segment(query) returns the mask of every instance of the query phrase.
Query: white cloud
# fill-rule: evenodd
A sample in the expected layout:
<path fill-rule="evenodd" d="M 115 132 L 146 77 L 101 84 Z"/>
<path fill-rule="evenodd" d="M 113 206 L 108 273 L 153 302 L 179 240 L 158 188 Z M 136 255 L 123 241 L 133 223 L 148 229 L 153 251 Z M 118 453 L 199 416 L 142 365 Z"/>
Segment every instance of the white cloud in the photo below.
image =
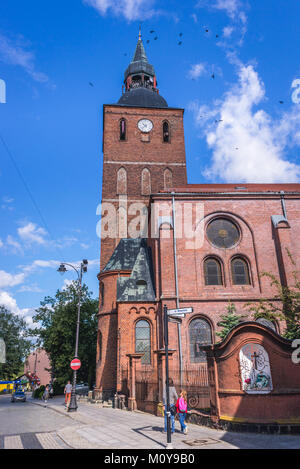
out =
<path fill-rule="evenodd" d="M 20 292 L 33 292 L 38 293 L 43 291 L 35 284 L 31 285 L 24 285 L 17 291 Z"/>
<path fill-rule="evenodd" d="M 8 235 L 4 246 L 5 248 L 10 247 L 12 252 L 16 254 L 18 253 L 23 254 L 23 249 L 20 243 L 14 239 L 11 235 Z"/>
<path fill-rule="evenodd" d="M 241 2 L 238 0 L 215 0 L 215 1 L 212 6 L 216 9 L 221 10 L 225 10 L 229 17 L 233 19 L 235 17 L 241 6 Z"/>
<path fill-rule="evenodd" d="M 23 241 L 28 244 L 33 244 L 44 245 L 48 242 L 45 240 L 45 236 L 47 235 L 46 231 L 42 228 L 31 222 L 29 222 L 24 226 L 20 228 L 18 228 L 18 234 Z"/>
<path fill-rule="evenodd" d="M 156 0 L 83 0 L 84 3 L 96 9 L 100 14 L 104 16 L 108 13 L 111 13 L 116 16 L 124 16 L 127 20 L 132 21 L 139 19 L 144 19 L 149 18 L 158 13 L 152 7 L 155 1 Z"/>
<path fill-rule="evenodd" d="M 0 270 L 0 288 L 12 287 L 20 284 L 23 283 L 24 279 L 25 279 L 25 274 L 21 273 L 14 275 L 11 274 L 2 270 Z"/>
<path fill-rule="evenodd" d="M 35 313 L 35 309 L 33 308 L 25 308 L 21 309 L 18 305 L 15 298 L 12 297 L 8 292 L 4 291 L 0 291 L 0 306 L 3 306 L 12 313 L 17 315 L 23 318 L 29 326 L 34 327 L 39 327 L 33 323 L 32 317 Z"/>
<path fill-rule="evenodd" d="M 44 83 L 48 81 L 48 77 L 43 73 L 37 71 L 35 67 L 35 58 L 34 53 L 25 49 L 24 40 L 19 40 L 14 42 L 2 34 L 0 34 L 0 60 L 5 63 L 13 65 L 21 66 L 35 81 Z"/>
<path fill-rule="evenodd" d="M 229 38 L 232 34 L 234 30 L 234 27 L 230 26 L 227 26 L 223 28 L 223 34 L 224 38 Z"/>
<path fill-rule="evenodd" d="M 188 77 L 192 79 L 197 79 L 207 73 L 206 66 L 206 64 L 204 63 L 200 63 L 192 65 L 188 73 Z"/>
<path fill-rule="evenodd" d="M 204 62 L 200 63 L 191 65 L 189 72 L 188 70 L 187 78 L 194 80 L 197 80 L 199 77 L 204 76 L 208 76 L 213 74 L 216 75 L 221 76 L 223 75 L 222 70 L 219 66 L 213 65 L 215 64 L 209 65 Z"/>
<path fill-rule="evenodd" d="M 212 164 L 205 171 L 205 176 L 212 180 L 219 178 L 225 182 L 300 182 L 300 166 L 286 159 L 286 152 L 289 146 L 300 145 L 300 106 L 293 106 L 290 112 L 283 113 L 281 120 L 274 120 L 262 109 L 254 109 L 265 99 L 265 87 L 252 65 L 246 66 L 239 64 L 239 81 L 230 91 L 226 93 L 222 101 L 215 102 L 211 108 L 195 104 L 191 107 L 195 110 L 196 123 L 202 127 L 208 145 L 212 150 Z"/>
<path fill-rule="evenodd" d="M 4 245 L 3 241 L 0 239 L 0 247 L 1 249 Z"/>

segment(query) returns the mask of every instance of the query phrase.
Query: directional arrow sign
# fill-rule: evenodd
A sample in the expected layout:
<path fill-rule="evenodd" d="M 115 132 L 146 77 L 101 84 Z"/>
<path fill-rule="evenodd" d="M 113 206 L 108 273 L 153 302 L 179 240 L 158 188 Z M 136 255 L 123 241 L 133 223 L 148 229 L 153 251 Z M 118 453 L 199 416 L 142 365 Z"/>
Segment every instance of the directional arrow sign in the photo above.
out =
<path fill-rule="evenodd" d="M 193 312 L 193 308 L 191 307 L 186 307 L 188 308 L 184 308 L 168 310 L 168 315 L 174 315 L 182 317 L 186 314 L 188 313 L 192 313 Z"/>

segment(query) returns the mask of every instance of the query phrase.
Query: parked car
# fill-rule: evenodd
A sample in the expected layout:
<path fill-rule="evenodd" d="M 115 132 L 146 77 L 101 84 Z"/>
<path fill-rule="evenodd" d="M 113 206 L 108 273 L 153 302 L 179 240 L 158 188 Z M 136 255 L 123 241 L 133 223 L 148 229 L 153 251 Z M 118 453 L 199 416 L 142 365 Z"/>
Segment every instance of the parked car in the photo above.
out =
<path fill-rule="evenodd" d="M 89 391 L 89 387 L 88 383 L 80 383 L 76 384 L 76 394 L 85 395 L 87 395 Z"/>
<path fill-rule="evenodd" d="M 26 395 L 23 389 L 23 388 L 20 387 L 13 390 L 11 398 L 11 402 L 20 401 L 25 402 L 26 400 Z"/>

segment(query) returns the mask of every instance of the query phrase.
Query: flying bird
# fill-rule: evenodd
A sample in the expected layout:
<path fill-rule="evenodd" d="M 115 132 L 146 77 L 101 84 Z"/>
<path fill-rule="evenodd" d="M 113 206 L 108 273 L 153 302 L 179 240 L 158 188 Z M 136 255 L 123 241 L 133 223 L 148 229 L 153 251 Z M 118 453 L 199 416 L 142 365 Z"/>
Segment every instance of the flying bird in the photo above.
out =
<path fill-rule="evenodd" d="M 215 79 L 213 78 L 215 78 L 214 72 L 211 76 L 211 78 Z"/>
<path fill-rule="evenodd" d="M 183 34 L 184 33 L 179 33 L 180 38 Z"/>
<path fill-rule="evenodd" d="M 178 42 L 178 45 L 181 45 L 182 43 L 182 41 Z"/>
<path fill-rule="evenodd" d="M 157 35 L 154 39 L 155 40 L 159 39 L 158 38 Z"/>
<path fill-rule="evenodd" d="M 151 30 L 150 32 L 151 34 L 155 32 L 155 30 Z"/>
<path fill-rule="evenodd" d="M 93 83 L 89 82 L 89 85 L 92 87 L 94 87 Z"/>
<path fill-rule="evenodd" d="M 280 104 L 283 104 L 285 102 L 283 101 L 279 101 Z"/>
<path fill-rule="evenodd" d="M 220 35 L 216 34 L 216 38 L 220 37 L 218 36 Z"/>
<path fill-rule="evenodd" d="M 149 43 L 150 41 L 151 40 L 147 40 L 146 43 Z"/>

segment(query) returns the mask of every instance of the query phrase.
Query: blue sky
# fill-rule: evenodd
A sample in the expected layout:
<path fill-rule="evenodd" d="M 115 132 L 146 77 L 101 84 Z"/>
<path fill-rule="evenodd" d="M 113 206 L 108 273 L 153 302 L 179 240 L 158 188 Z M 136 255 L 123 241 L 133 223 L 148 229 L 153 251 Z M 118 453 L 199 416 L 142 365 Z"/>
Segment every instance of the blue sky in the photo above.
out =
<path fill-rule="evenodd" d="M 0 303 L 30 321 L 34 310 L 46 295 L 54 295 L 56 290 L 75 277 L 74 271 L 61 278 L 56 270 L 60 260 L 77 264 L 84 257 L 90 261 L 85 280 L 96 297 L 98 293 L 99 241 L 96 235 L 96 209 L 101 197 L 102 152 L 102 104 L 117 102 L 120 96 L 124 72 L 134 53 L 140 21 L 148 59 L 155 67 L 160 92 L 171 107 L 185 107 L 185 136 L 189 183 L 226 182 L 300 182 L 300 71 L 299 50 L 300 28 L 300 4 L 298 0 L 255 0 L 250 2 L 235 0 L 169 0 L 161 2 L 154 0 L 85 0 L 20 1 L 2 0 L 0 10 L 0 79 L 6 83 L 5 104 L 0 80 Z"/>

